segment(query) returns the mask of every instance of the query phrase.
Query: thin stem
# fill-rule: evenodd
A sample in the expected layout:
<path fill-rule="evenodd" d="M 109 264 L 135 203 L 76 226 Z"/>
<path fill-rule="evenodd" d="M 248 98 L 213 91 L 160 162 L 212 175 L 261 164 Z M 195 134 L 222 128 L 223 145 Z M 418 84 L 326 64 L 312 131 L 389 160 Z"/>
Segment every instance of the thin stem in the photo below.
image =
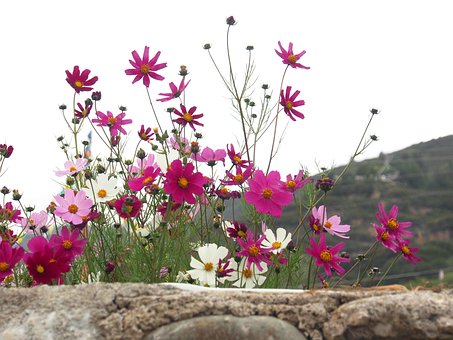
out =
<path fill-rule="evenodd" d="M 402 253 L 399 253 L 394 259 L 385 272 L 381 278 L 376 285 L 377 286 L 379 286 L 381 282 L 382 282 L 389 272 L 390 270 L 399 258 L 401 257 Z"/>

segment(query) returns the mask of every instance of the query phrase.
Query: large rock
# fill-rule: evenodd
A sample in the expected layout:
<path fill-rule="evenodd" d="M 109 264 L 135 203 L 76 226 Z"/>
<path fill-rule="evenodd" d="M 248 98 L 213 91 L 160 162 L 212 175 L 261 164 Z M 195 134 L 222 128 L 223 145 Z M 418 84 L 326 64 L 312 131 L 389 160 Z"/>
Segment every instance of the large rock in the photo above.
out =
<path fill-rule="evenodd" d="M 213 289 L 185 290 L 169 285 L 123 284 L 109 284 L 98 283 L 87 285 L 0 289 L 0 339 L 205 339 L 248 339 L 252 338 L 287 339 L 361 339 L 365 338 L 376 339 L 453 339 L 453 290 L 429 291 L 408 291 L 401 286 L 387 287 L 380 289 L 338 289 L 305 291 L 219 290 Z"/>

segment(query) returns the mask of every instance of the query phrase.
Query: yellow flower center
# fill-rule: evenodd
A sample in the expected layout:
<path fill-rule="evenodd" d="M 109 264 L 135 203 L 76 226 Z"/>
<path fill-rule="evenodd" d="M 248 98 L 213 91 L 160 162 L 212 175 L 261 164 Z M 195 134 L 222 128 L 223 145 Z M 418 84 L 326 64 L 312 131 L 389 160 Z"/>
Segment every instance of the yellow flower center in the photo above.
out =
<path fill-rule="evenodd" d="M 405 245 L 401 247 L 401 249 L 404 254 L 407 255 L 411 254 L 411 252 L 409 248 Z"/>
<path fill-rule="evenodd" d="M 74 85 L 78 88 L 82 88 L 84 85 L 84 83 L 83 82 L 78 80 L 79 81 L 75 81 Z"/>
<path fill-rule="evenodd" d="M 389 236 L 387 232 L 385 231 L 383 232 L 382 232 L 380 236 L 381 240 L 386 241 L 389 239 Z"/>
<path fill-rule="evenodd" d="M 326 262 L 330 262 L 332 259 L 332 255 L 330 251 L 328 250 L 324 250 L 320 253 L 320 257 L 322 261 Z"/>
<path fill-rule="evenodd" d="M 226 187 L 222 187 L 220 190 L 223 194 L 227 194 L 229 191 Z"/>
<path fill-rule="evenodd" d="M 141 139 L 146 140 L 148 139 L 148 137 L 146 133 L 141 133 L 143 134 L 140 134 Z"/>
<path fill-rule="evenodd" d="M 101 198 L 105 198 L 107 195 L 107 191 L 103 189 L 100 189 L 97 194 L 98 197 Z"/>
<path fill-rule="evenodd" d="M 212 271 L 213 269 L 213 264 L 212 262 L 208 262 L 204 264 L 205 271 Z"/>
<path fill-rule="evenodd" d="M 320 229 L 318 225 L 314 224 L 313 223 L 313 228 L 315 231 L 319 231 Z"/>
<path fill-rule="evenodd" d="M 290 63 L 294 63 L 297 62 L 298 59 L 295 55 L 291 54 L 287 57 L 287 59 Z"/>
<path fill-rule="evenodd" d="M 289 101 L 288 100 L 285 104 L 285 107 L 290 110 L 291 109 L 293 108 L 293 102 Z"/>
<path fill-rule="evenodd" d="M 78 212 L 78 208 L 77 205 L 73 204 L 72 204 L 68 206 L 68 211 L 73 214 L 77 213 Z"/>
<path fill-rule="evenodd" d="M 148 185 L 153 181 L 153 177 L 149 176 L 150 177 L 146 177 L 143 181 L 143 184 Z"/>
<path fill-rule="evenodd" d="M 253 245 L 249 247 L 248 250 L 250 256 L 255 256 L 259 254 L 259 248 L 255 245 Z"/>
<path fill-rule="evenodd" d="M 140 72 L 143 74 L 148 74 L 150 70 L 150 68 L 148 64 L 145 64 L 140 67 Z"/>
<path fill-rule="evenodd" d="M 241 174 L 236 174 L 233 178 L 234 181 L 237 182 L 241 182 L 243 179 L 243 175 Z"/>
<path fill-rule="evenodd" d="M 44 267 L 41 265 L 37 265 L 36 267 L 36 271 L 41 274 L 44 272 Z"/>
<path fill-rule="evenodd" d="M 82 117 L 86 117 L 88 115 L 88 111 L 85 109 L 82 111 L 81 112 Z"/>
<path fill-rule="evenodd" d="M 238 237 L 243 238 L 245 238 L 246 235 L 244 231 L 240 230 L 237 232 Z"/>
<path fill-rule="evenodd" d="M 286 182 L 286 185 L 287 189 L 292 190 L 296 187 L 296 182 L 294 180 L 290 180 Z"/>
<path fill-rule="evenodd" d="M 281 248 L 281 242 L 277 241 L 276 241 L 272 243 L 272 247 L 275 249 L 277 249 Z"/>
<path fill-rule="evenodd" d="M 178 179 L 178 183 L 179 187 L 183 188 L 181 189 L 186 189 L 189 183 L 187 179 L 184 177 L 182 177 Z"/>
<path fill-rule="evenodd" d="M 245 278 L 250 278 L 252 275 L 252 271 L 249 269 L 245 268 L 242 273 Z"/>
<path fill-rule="evenodd" d="M 192 115 L 189 113 L 184 113 L 183 115 L 183 119 L 187 122 L 191 122 L 193 119 Z"/>
<path fill-rule="evenodd" d="M 78 169 L 74 166 L 71 166 L 69 169 L 70 172 L 76 171 Z"/>
<path fill-rule="evenodd" d="M 388 221 L 387 226 L 388 228 L 392 230 L 395 230 L 398 226 L 398 221 L 392 218 Z"/>
<path fill-rule="evenodd" d="M 332 227 L 332 223 L 330 221 L 326 221 L 324 225 L 325 228 L 330 229 Z"/>
<path fill-rule="evenodd" d="M 68 250 L 72 248 L 72 242 L 69 240 L 64 240 L 62 244 L 64 249 Z"/>
<path fill-rule="evenodd" d="M 4 262 L 0 262 L 0 272 L 8 270 L 10 266 L 9 265 L 8 263 Z"/>
<path fill-rule="evenodd" d="M 240 157 L 236 155 L 231 159 L 236 163 L 241 163 L 242 160 L 241 157 Z"/>
<path fill-rule="evenodd" d="M 108 120 L 108 124 L 115 125 L 117 120 L 116 117 L 109 117 Z"/>
<path fill-rule="evenodd" d="M 265 188 L 262 192 L 262 197 L 266 199 L 268 199 L 272 198 L 272 194 L 273 194 L 272 190 L 268 188 Z"/>

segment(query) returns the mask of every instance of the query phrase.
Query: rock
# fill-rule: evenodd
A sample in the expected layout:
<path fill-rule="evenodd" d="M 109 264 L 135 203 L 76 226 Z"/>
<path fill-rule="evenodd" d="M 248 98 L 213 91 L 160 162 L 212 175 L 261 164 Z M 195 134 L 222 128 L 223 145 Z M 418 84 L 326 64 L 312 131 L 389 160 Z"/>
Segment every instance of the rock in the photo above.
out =
<path fill-rule="evenodd" d="M 307 339 L 299 331 L 296 327 L 275 317 L 263 316 L 237 317 L 225 315 L 220 316 L 211 316 L 199 317 L 173 323 L 161 327 L 146 337 L 145 340 L 201 340 L 224 339 L 261 339 L 276 340 L 281 339 L 302 340 Z"/>
<path fill-rule="evenodd" d="M 59 338 L 82 339 L 165 339 L 182 333 L 187 340 L 192 333 L 196 339 L 211 338 L 217 339 L 228 338 L 274 338 L 301 339 L 332 339 L 385 338 L 432 339 L 453 338 L 453 290 L 444 289 L 438 292 L 428 291 L 409 291 L 400 285 L 376 289 L 356 288 L 301 291 L 293 290 L 231 290 L 207 289 L 186 290 L 169 285 L 93 283 L 88 285 L 66 286 L 40 286 L 32 288 L 0 288 L 0 339 L 55 339 Z"/>

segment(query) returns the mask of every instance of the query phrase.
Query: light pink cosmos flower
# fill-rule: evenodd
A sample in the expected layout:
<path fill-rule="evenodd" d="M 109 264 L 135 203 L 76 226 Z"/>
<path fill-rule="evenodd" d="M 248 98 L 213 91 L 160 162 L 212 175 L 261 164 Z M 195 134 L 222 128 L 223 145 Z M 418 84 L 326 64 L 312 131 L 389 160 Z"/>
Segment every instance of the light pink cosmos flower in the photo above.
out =
<path fill-rule="evenodd" d="M 313 222 L 320 229 L 321 227 L 327 232 L 332 235 L 337 236 L 343 238 L 348 238 L 350 237 L 344 234 L 350 231 L 350 225 L 342 225 L 340 216 L 335 215 L 330 217 L 329 218 L 327 214 L 327 210 L 323 204 L 318 209 L 315 207 L 312 208 L 312 213 L 313 219 L 310 219 L 310 222 Z M 313 225 L 312 227 L 316 232 L 316 229 Z"/>
<path fill-rule="evenodd" d="M 87 198 L 86 194 L 83 190 L 76 192 L 70 189 L 64 189 L 64 198 L 59 195 L 55 196 L 55 200 L 57 204 L 55 214 L 56 215 L 62 218 L 62 219 L 75 225 L 83 223 L 83 218 L 89 214 L 93 205 L 93 201 Z"/>
<path fill-rule="evenodd" d="M 244 195 L 246 202 L 254 205 L 257 211 L 262 213 L 269 214 L 277 218 L 281 216 L 282 212 L 282 206 L 286 206 L 290 204 L 292 200 L 292 193 L 282 189 L 282 182 L 280 179 L 280 175 L 278 171 L 271 171 L 266 177 L 261 170 L 256 170 L 252 179 L 248 179 L 249 189 Z"/>
<path fill-rule="evenodd" d="M 224 149 L 218 149 L 214 151 L 214 150 L 209 147 L 205 147 L 202 151 L 195 154 L 191 153 L 191 158 L 199 162 L 203 162 L 208 164 L 207 165 L 212 167 L 216 165 L 218 161 L 222 161 L 222 162 L 225 166 L 225 162 L 226 152 Z"/>
<path fill-rule="evenodd" d="M 133 175 L 135 178 L 138 174 L 140 176 L 144 174 L 144 169 L 151 167 L 157 168 L 158 166 L 154 154 L 149 154 L 148 156 L 142 159 L 137 159 L 136 163 L 137 165 L 138 166 L 130 165 L 128 168 L 129 173 Z"/>
<path fill-rule="evenodd" d="M 64 163 L 64 170 L 59 170 L 55 171 L 56 176 L 62 177 L 63 176 L 71 176 L 78 172 L 82 171 L 86 165 L 88 161 L 86 158 L 77 158 L 75 164 L 73 161 L 69 160 Z"/>
<path fill-rule="evenodd" d="M 73 87 L 77 94 L 83 91 L 90 91 L 94 88 L 90 87 L 98 81 L 98 77 L 96 76 L 88 80 L 89 75 L 91 71 L 89 69 L 85 69 L 81 74 L 80 71 L 79 66 L 75 66 L 72 73 L 68 70 L 65 71 L 67 76 L 66 80 L 71 87 Z"/>
<path fill-rule="evenodd" d="M 292 86 L 287 86 L 285 93 L 282 88 L 280 94 L 280 104 L 283 108 L 285 113 L 294 121 L 297 120 L 293 117 L 295 116 L 301 119 L 305 118 L 303 114 L 294 108 L 300 106 L 305 105 L 305 101 L 303 100 L 296 100 L 297 96 L 300 94 L 300 90 L 296 90 L 292 95 L 291 92 Z"/>
<path fill-rule="evenodd" d="M 127 133 L 122 126 L 128 124 L 132 123 L 132 119 L 124 119 L 126 113 L 122 112 L 116 116 L 115 116 L 109 111 L 105 114 L 97 110 L 96 114 L 98 118 L 92 119 L 92 123 L 98 123 L 97 126 L 109 127 L 112 138 L 113 137 L 117 136 L 120 131 L 123 135 Z"/>
<path fill-rule="evenodd" d="M 346 271 L 338 264 L 344 262 L 349 262 L 351 259 L 337 256 L 336 254 L 344 247 L 345 243 L 343 242 L 331 247 L 326 246 L 325 233 L 320 234 L 319 244 L 317 244 L 313 236 L 310 239 L 310 243 L 312 248 L 307 247 L 305 251 L 315 259 L 315 263 L 318 267 L 322 266 L 324 269 L 327 276 L 332 276 L 332 268 L 340 275 Z"/>
<path fill-rule="evenodd" d="M 152 59 L 149 59 L 149 47 L 145 45 L 145 49 L 143 54 L 143 58 L 140 58 L 136 50 L 132 51 L 133 60 L 129 60 L 131 65 L 133 66 L 133 69 L 128 69 L 124 71 L 128 75 L 136 75 L 132 83 L 136 82 L 143 78 L 143 84 L 148 88 L 150 84 L 150 78 L 161 81 L 165 78 L 155 72 L 168 66 L 166 63 L 156 64 L 161 52 L 159 50 L 156 54 Z"/>
<path fill-rule="evenodd" d="M 298 64 L 298 60 L 307 52 L 304 50 L 296 55 L 293 51 L 293 44 L 291 41 L 289 44 L 288 50 L 285 50 L 282 45 L 280 41 L 278 43 L 280 50 L 280 51 L 275 50 L 276 53 L 282 58 L 282 62 L 287 65 L 291 66 L 293 68 L 297 68 L 310 69 L 310 67 L 307 67 L 299 63 Z"/>
<path fill-rule="evenodd" d="M 156 100 L 158 101 L 165 102 L 180 97 L 180 96 L 183 92 L 190 82 L 190 79 L 186 84 L 184 83 L 185 79 L 184 77 L 183 77 L 178 88 L 173 82 L 170 82 L 169 87 L 170 85 L 170 93 L 158 93 L 164 97 Z"/>
<path fill-rule="evenodd" d="M 401 222 L 397 220 L 398 210 L 398 205 L 393 205 L 388 214 L 386 213 L 382 203 L 378 203 L 378 213 L 376 213 L 376 218 L 388 232 L 392 236 L 394 236 L 397 240 L 402 241 L 404 236 L 409 237 L 414 235 L 413 233 L 405 229 L 410 227 L 412 224 L 412 222 Z"/>
<path fill-rule="evenodd" d="M 44 232 L 48 230 L 50 223 L 50 221 L 48 224 L 48 215 L 46 211 L 43 210 L 39 212 L 32 212 L 28 218 L 24 217 L 22 218 L 21 223 L 22 228 L 28 233 L 32 234 L 33 233 L 40 233 L 42 228 Z"/>
<path fill-rule="evenodd" d="M 304 178 L 304 171 L 300 170 L 297 175 L 298 176 L 287 175 L 286 180 L 286 181 L 283 186 L 284 189 L 289 191 L 293 193 L 299 189 L 301 189 L 304 185 L 312 180 L 311 176 L 305 179 Z"/>

